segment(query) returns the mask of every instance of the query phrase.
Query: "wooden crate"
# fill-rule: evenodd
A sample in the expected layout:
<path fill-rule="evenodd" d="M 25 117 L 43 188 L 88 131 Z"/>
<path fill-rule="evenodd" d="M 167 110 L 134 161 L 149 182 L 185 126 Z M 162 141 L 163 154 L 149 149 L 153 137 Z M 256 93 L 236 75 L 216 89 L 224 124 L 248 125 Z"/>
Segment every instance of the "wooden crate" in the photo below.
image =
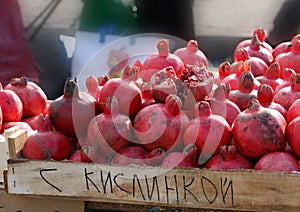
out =
<path fill-rule="evenodd" d="M 250 211 L 300 211 L 300 175 L 296 173 L 276 173 L 256 171 L 211 171 L 203 169 L 168 169 L 156 167 L 122 166 L 101 165 L 90 163 L 75 163 L 67 161 L 33 161 L 17 158 L 26 137 L 26 132 L 18 131 L 8 137 L 9 146 L 17 150 L 10 154 L 13 158 L 8 160 L 7 169 L 5 173 L 5 186 L 9 194 L 23 195 L 37 197 L 50 197 L 72 199 L 100 204 L 107 203 L 130 205 L 136 206 L 136 208 L 151 207 L 187 209 L 199 211 L 201 209 L 213 210 Z"/>

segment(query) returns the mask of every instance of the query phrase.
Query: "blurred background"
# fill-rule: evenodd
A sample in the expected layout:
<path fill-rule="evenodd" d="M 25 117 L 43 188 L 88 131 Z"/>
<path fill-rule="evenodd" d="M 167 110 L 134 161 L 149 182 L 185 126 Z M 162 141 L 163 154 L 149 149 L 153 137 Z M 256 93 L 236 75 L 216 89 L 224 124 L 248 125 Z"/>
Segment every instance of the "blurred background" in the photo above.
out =
<path fill-rule="evenodd" d="M 61 95 L 64 82 L 66 77 L 70 75 L 71 62 L 71 58 L 67 56 L 65 49 L 60 39 L 60 35 L 74 36 L 80 25 L 80 18 L 86 1 L 80 0 L 18 0 L 20 5 L 21 13 L 25 29 L 26 41 L 30 52 L 38 65 L 40 84 L 48 96 L 49 99 L 53 99 Z M 272 29 L 274 19 L 285 0 L 250 0 L 246 1 L 234 0 L 194 0 L 193 4 L 192 13 L 193 23 L 195 38 L 198 42 L 200 50 L 204 52 L 210 61 L 216 66 L 221 62 L 231 59 L 236 44 L 246 38 L 250 38 L 255 28 L 259 27 L 263 27 L 267 33 Z M 171 11 L 165 11 L 171 16 Z"/>

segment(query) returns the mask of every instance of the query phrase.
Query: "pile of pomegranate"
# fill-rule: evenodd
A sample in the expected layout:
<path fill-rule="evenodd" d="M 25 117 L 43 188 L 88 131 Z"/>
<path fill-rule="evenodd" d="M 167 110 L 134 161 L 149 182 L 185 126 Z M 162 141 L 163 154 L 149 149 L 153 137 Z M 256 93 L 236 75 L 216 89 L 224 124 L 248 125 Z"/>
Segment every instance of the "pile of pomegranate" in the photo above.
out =
<path fill-rule="evenodd" d="M 251 39 L 245 40 L 238 44 L 232 56 L 234 61 L 225 61 L 219 65 L 218 72 L 210 72 L 206 55 L 199 50 L 197 41 L 191 39 L 186 46 L 170 53 L 167 39 L 157 43 L 158 52 L 149 56 L 143 61 L 138 61 L 132 66 L 126 66 L 120 78 L 109 78 L 105 76 L 89 76 L 86 80 L 87 91 L 80 91 L 76 79 L 66 79 L 63 96 L 50 101 L 39 86 L 28 81 L 26 77 L 12 79 L 8 85 L 0 86 L 0 123 L 1 135 L 8 128 L 17 125 L 27 130 L 29 135 L 22 152 L 22 157 L 33 160 L 69 160 L 75 162 L 121 165 L 157 166 L 170 168 L 187 167 L 219 170 L 230 169 L 250 169 L 270 171 L 300 171 L 300 141 L 299 137 L 300 127 L 300 35 L 293 37 L 290 42 L 284 42 L 273 48 L 265 41 L 265 31 L 261 28 L 254 31 Z"/>

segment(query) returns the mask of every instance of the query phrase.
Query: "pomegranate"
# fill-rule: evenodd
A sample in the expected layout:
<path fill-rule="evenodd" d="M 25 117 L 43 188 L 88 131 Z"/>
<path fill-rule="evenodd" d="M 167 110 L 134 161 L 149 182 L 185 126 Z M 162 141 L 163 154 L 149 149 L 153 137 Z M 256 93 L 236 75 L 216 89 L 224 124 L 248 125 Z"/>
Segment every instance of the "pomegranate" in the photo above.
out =
<path fill-rule="evenodd" d="M 39 117 L 41 116 L 45 116 L 41 113 L 42 114 L 31 117 L 23 119 L 22 118 L 22 122 L 26 122 L 32 129 L 33 130 L 37 130 L 39 126 Z"/>
<path fill-rule="evenodd" d="M 259 87 L 257 94 L 257 98 L 261 105 L 262 106 L 267 108 L 271 108 L 276 110 L 282 114 L 285 119 L 287 116 L 287 110 L 283 106 L 279 104 L 274 102 L 273 100 L 274 94 L 274 92 L 271 86 L 266 84 L 261 84 Z"/>
<path fill-rule="evenodd" d="M 279 63 L 275 62 L 273 62 L 269 67 L 267 71 L 265 72 L 263 76 L 256 77 L 257 80 L 262 84 L 267 84 L 271 86 L 273 90 L 275 90 L 277 86 L 283 83 L 283 81 L 280 77 L 280 72 L 281 74 Z"/>
<path fill-rule="evenodd" d="M 159 103 L 148 106 L 139 111 L 136 116 L 134 120 L 134 127 L 136 131 L 135 133 L 138 140 L 149 152 L 156 148 L 161 148 L 166 151 L 170 151 L 174 149 L 180 148 L 182 145 L 182 134 L 188 121 L 186 114 L 181 112 L 182 103 L 179 97 L 175 95 L 170 94 L 167 98 L 165 104 Z"/>
<path fill-rule="evenodd" d="M 144 148 L 141 146 L 133 145 L 135 146 L 131 146 L 125 147 L 118 151 L 118 152 L 113 158 L 111 163 L 114 165 L 120 165 L 124 166 L 129 165 L 146 165 L 146 158 L 148 154 L 148 151 Z"/>
<path fill-rule="evenodd" d="M 9 84 L 8 84 L 3 88 L 6 90 L 11 90 L 15 92 L 20 98 L 22 102 L 23 106 L 23 117 L 29 117 L 38 115 L 43 112 L 46 106 L 47 98 L 46 94 L 44 92 L 38 85 L 33 82 L 27 81 L 29 80 L 25 77 L 22 77 L 18 78 L 12 78 Z"/>
<path fill-rule="evenodd" d="M 229 75 L 221 80 L 221 83 L 228 84 L 230 85 L 231 90 L 238 90 L 239 88 L 239 82 L 241 77 L 244 72 L 250 72 L 252 73 L 251 69 L 248 62 L 246 61 L 239 61 L 236 69 L 235 72 Z M 258 89 L 258 87 L 260 84 L 261 83 L 254 78 L 254 89 Z"/>
<path fill-rule="evenodd" d="M 156 103 L 157 102 L 153 99 L 152 90 L 150 88 L 150 83 L 148 82 L 142 82 L 140 86 L 141 88 L 140 87 L 142 98 L 142 100 L 141 109 L 145 107 Z"/>
<path fill-rule="evenodd" d="M 94 117 L 96 112 L 95 99 L 89 94 L 85 92 L 80 92 L 77 82 L 77 79 L 72 80 L 69 78 L 67 78 L 64 87 L 64 91 L 63 95 L 54 100 L 49 107 L 48 113 L 51 121 L 53 125 L 56 130 L 64 133 L 68 136 L 73 137 L 85 137 L 87 132 L 87 127 L 90 120 Z"/>
<path fill-rule="evenodd" d="M 149 81 L 150 77 L 162 69 L 169 66 L 172 66 L 177 76 L 180 76 L 182 71 L 184 67 L 184 64 L 179 57 L 169 52 L 169 44 L 168 40 L 164 39 L 160 40 L 157 44 L 158 53 L 155 53 L 149 56 L 144 60 L 140 73 L 140 78 L 144 81 Z"/>
<path fill-rule="evenodd" d="M 223 79 L 231 74 L 233 74 L 233 72 L 231 68 L 231 64 L 227 61 L 226 61 L 222 63 L 221 63 L 218 68 L 218 74 L 220 81 L 223 80 Z"/>
<path fill-rule="evenodd" d="M 291 83 L 291 85 L 283 88 L 278 91 L 275 95 L 274 98 L 274 102 L 278 103 L 285 107 L 288 110 L 291 104 L 300 97 L 300 74 L 293 74 L 290 79 Z"/>
<path fill-rule="evenodd" d="M 287 140 L 291 148 L 295 154 L 299 157 L 300 157 L 300 142 L 299 138 L 300 126 L 300 118 L 299 116 L 290 121 L 287 127 L 286 133 L 287 137 Z"/>
<path fill-rule="evenodd" d="M 133 129 L 132 124 L 130 118 L 126 115 L 119 112 L 119 106 L 117 98 L 113 97 L 108 97 L 107 102 L 104 112 L 94 117 L 90 122 L 88 126 L 87 135 L 88 142 L 101 154 L 108 157 L 111 157 L 117 152 L 121 149 L 129 145 L 133 135 Z"/>
<path fill-rule="evenodd" d="M 254 90 L 254 77 L 252 73 L 250 72 L 243 72 L 239 80 L 239 88 L 238 90 L 234 90 L 230 92 L 228 99 L 237 104 L 241 111 L 245 110 L 247 107 L 250 100 L 253 99 L 257 98 L 257 90 Z"/>
<path fill-rule="evenodd" d="M 2 84 L 0 82 L 0 104 L 2 112 L 2 116 L 3 122 L 9 122 L 20 121 L 22 117 L 23 111 L 23 105 L 21 100 L 17 94 L 13 91 L 9 90 L 3 90 Z"/>
<path fill-rule="evenodd" d="M 195 65 L 193 64 L 199 63 L 203 63 L 207 69 L 208 67 L 208 61 L 204 53 L 200 50 L 199 51 L 198 42 L 195 40 L 189 40 L 186 46 L 186 47 L 178 49 L 174 52 L 174 55 L 178 56 L 184 64 Z"/>
<path fill-rule="evenodd" d="M 56 131 L 46 131 L 42 132 L 38 132 L 33 134 L 28 137 L 25 143 L 23 148 L 22 155 L 25 158 L 33 160 L 44 160 L 53 159 L 58 161 L 66 159 L 68 159 L 71 153 L 71 146 L 68 137 L 63 134 L 63 133 Z"/>
<path fill-rule="evenodd" d="M 279 54 L 284 53 L 290 52 L 294 43 L 299 39 L 300 39 L 300 34 L 298 34 L 294 36 L 291 40 L 292 41 L 288 41 L 280 43 L 274 48 L 272 53 L 274 58 L 276 59 L 276 58 Z"/>
<path fill-rule="evenodd" d="M 177 93 L 176 83 L 175 83 L 177 78 L 178 79 L 174 70 L 172 66 L 169 66 L 159 71 L 153 75 L 150 79 L 150 88 L 152 92 L 152 96 L 153 98 L 156 102 L 165 103 L 165 99 L 166 99 L 168 95 Z"/>
<path fill-rule="evenodd" d="M 238 62 L 241 61 L 247 62 L 250 65 L 248 65 L 251 69 L 252 74 L 256 77 L 259 76 L 263 75 L 267 70 L 268 68 L 268 64 L 264 61 L 261 58 L 257 57 L 250 56 L 248 52 L 244 49 L 242 48 L 238 48 L 240 49 L 236 49 L 234 53 L 234 60 L 235 62 L 231 64 L 231 68 L 233 71 L 234 72 L 238 72 L 236 71 L 238 68 Z"/>
<path fill-rule="evenodd" d="M 222 84 L 222 83 L 218 85 L 218 86 L 214 91 L 213 97 L 209 100 L 211 108 L 213 114 L 219 115 L 225 118 L 229 125 L 231 126 L 232 123 L 236 116 L 241 112 L 239 108 L 235 103 L 228 99 L 228 98 L 230 91 L 230 85 L 228 84 Z"/>
<path fill-rule="evenodd" d="M 223 117 L 218 115 L 212 114 L 210 106 L 207 101 L 200 101 L 195 104 L 195 119 L 191 120 L 187 126 L 184 132 L 184 136 L 183 138 L 185 146 L 191 143 L 195 144 L 197 148 L 198 154 L 200 156 L 199 161 L 200 165 L 205 163 L 214 155 L 218 153 L 220 146 L 229 144 L 231 140 L 231 128 L 228 123 Z"/>
<path fill-rule="evenodd" d="M 255 29 L 252 35 L 252 38 L 255 36 L 257 36 L 258 40 L 260 41 L 262 46 L 271 52 L 273 51 L 273 49 L 271 45 L 265 41 L 266 35 L 265 31 L 264 29 L 260 27 L 260 28 Z M 236 47 L 236 49 L 241 48 L 247 47 L 251 45 L 252 41 L 252 39 L 245 39 L 246 40 L 241 41 Z"/>
<path fill-rule="evenodd" d="M 194 65 L 185 65 L 185 69 L 184 69 L 180 78 L 180 80 L 177 80 L 177 94 L 181 99 L 183 103 L 183 109 L 187 110 L 192 109 L 197 101 L 201 101 L 203 100 L 211 93 L 214 81 L 214 77 L 212 72 L 208 71 L 206 67 L 202 64 L 198 63 Z"/>
<path fill-rule="evenodd" d="M 279 55 L 276 57 L 276 60 L 280 65 L 282 71 L 285 68 L 289 68 L 293 69 L 296 73 L 300 73 L 300 64 L 296 61 L 299 61 L 300 57 L 300 39 L 298 39 L 298 40 L 294 42 L 292 46 L 290 51 L 286 53 L 283 53 Z"/>
<path fill-rule="evenodd" d="M 300 170 L 296 159 L 290 153 L 286 152 L 285 152 L 275 151 L 277 152 L 272 152 L 265 155 L 261 158 L 258 161 L 255 166 L 256 171 L 257 170 L 272 171 L 283 171 L 287 172 L 294 171 L 298 171 Z"/>
<path fill-rule="evenodd" d="M 295 74 L 296 74 L 294 70 L 289 68 L 286 68 L 282 70 L 281 74 L 281 78 L 283 79 L 282 83 L 277 86 L 275 90 L 274 89 L 275 94 L 282 88 L 287 87 L 291 85 L 291 80 L 290 80 L 292 75 Z"/>
<path fill-rule="evenodd" d="M 251 99 L 247 109 L 239 114 L 235 119 L 232 126 L 232 135 L 238 152 L 248 158 L 253 159 L 257 159 L 270 152 L 282 150 L 285 148 L 285 136 L 286 122 L 283 116 L 277 111 L 273 109 L 261 107 L 260 102 L 256 99 Z"/>
<path fill-rule="evenodd" d="M 141 92 L 138 86 L 136 85 L 135 80 L 137 78 L 137 74 L 135 69 L 128 65 L 124 70 L 121 78 L 113 78 L 107 81 L 102 88 L 100 93 L 100 97 L 99 101 L 103 111 L 104 110 L 106 99 L 113 96 L 117 98 L 120 108 L 120 112 L 132 117 L 140 110 L 142 102 L 142 97 Z"/>
<path fill-rule="evenodd" d="M 257 34 L 254 34 L 253 38 L 252 36 L 251 44 L 248 46 L 244 47 L 244 48 L 248 53 L 250 57 L 257 57 L 263 60 L 268 66 L 272 63 L 274 59 L 272 54 L 272 50 L 270 51 L 269 49 L 265 48 L 264 44 L 259 40 Z"/>
<path fill-rule="evenodd" d="M 205 166 L 205 168 L 213 170 L 228 170 L 251 169 L 253 168 L 252 164 L 243 156 L 240 154 L 236 152 L 236 149 L 234 145 L 231 145 L 227 146 L 221 146 L 220 151 L 220 153 L 214 156 L 209 160 Z"/>
<path fill-rule="evenodd" d="M 195 168 L 199 168 L 200 166 L 198 163 L 197 149 L 195 145 L 193 144 L 189 144 L 180 152 L 174 151 L 176 152 L 171 152 L 165 156 L 165 157 L 161 164 L 161 167 L 166 168 L 184 168 L 182 167 L 190 168 L 188 167 Z"/>
<path fill-rule="evenodd" d="M 289 111 L 288 109 L 286 119 L 287 123 L 289 123 L 295 118 L 299 116 L 300 116 L 300 98 L 298 99 L 293 103 L 292 104 L 289 108 Z"/>

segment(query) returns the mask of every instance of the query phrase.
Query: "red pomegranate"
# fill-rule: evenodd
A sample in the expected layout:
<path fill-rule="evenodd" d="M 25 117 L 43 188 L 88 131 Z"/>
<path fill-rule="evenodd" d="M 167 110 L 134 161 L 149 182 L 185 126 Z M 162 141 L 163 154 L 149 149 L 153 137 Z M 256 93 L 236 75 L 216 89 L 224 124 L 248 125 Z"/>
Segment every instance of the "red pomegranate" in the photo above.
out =
<path fill-rule="evenodd" d="M 3 122 L 9 122 L 20 121 L 22 117 L 23 111 L 23 105 L 21 100 L 17 94 L 13 91 L 9 90 L 4 90 L 1 83 L 0 84 L 0 106 L 2 110 L 2 116 Z"/>
<path fill-rule="evenodd" d="M 281 71 L 281 78 L 283 79 L 282 83 L 277 86 L 275 90 L 274 89 L 275 94 L 281 89 L 285 87 L 287 87 L 291 85 L 291 80 L 290 80 L 292 75 L 296 74 L 294 70 L 289 68 L 286 68 Z"/>
<path fill-rule="evenodd" d="M 160 70 L 166 67 L 171 66 L 172 66 L 177 76 L 180 76 L 182 71 L 184 67 L 184 64 L 179 57 L 169 52 L 169 44 L 168 40 L 164 39 L 160 40 L 157 44 L 158 53 L 155 53 L 149 56 L 144 60 L 140 73 L 140 78 L 144 81 L 149 81 L 150 77 Z"/>
<path fill-rule="evenodd" d="M 56 131 L 47 131 L 43 132 L 38 132 L 33 134 L 29 136 L 24 145 L 22 152 L 23 157 L 28 159 L 35 160 L 44 160 L 53 159 L 58 161 L 66 159 L 68 159 L 71 153 L 71 146 L 68 137 L 63 134 L 63 133 Z"/>
<path fill-rule="evenodd" d="M 171 94 L 167 98 L 165 104 L 158 103 L 146 107 L 139 111 L 136 116 L 134 120 L 134 127 L 136 131 L 135 133 L 138 140 L 149 152 L 156 148 L 161 148 L 167 151 L 171 151 L 171 149 L 176 149 L 182 146 L 182 134 L 188 121 L 188 117 L 183 113 L 181 112 L 181 108 L 182 104 L 179 97 Z"/>
<path fill-rule="evenodd" d="M 250 68 L 252 73 L 255 77 L 260 76 L 261 76 L 266 72 L 268 68 L 268 64 L 264 61 L 261 58 L 257 57 L 250 56 L 246 49 L 240 48 L 241 49 L 236 49 L 234 53 L 234 60 L 235 62 L 231 64 L 231 70 L 232 68 L 233 72 L 237 72 L 238 66 L 238 62 L 241 61 L 247 62 L 247 63 Z"/>
<path fill-rule="evenodd" d="M 235 119 L 232 126 L 232 135 L 238 152 L 248 158 L 255 159 L 259 158 L 268 153 L 271 152 L 282 150 L 285 148 L 285 136 L 286 122 L 283 116 L 277 111 L 273 109 L 261 107 L 257 99 L 252 99 L 249 103 L 248 108 L 244 111 L 239 114 Z"/>
<path fill-rule="evenodd" d="M 287 110 L 287 114 L 286 118 L 288 124 L 289 123 L 295 118 L 299 116 L 300 116 L 300 98 L 298 99 L 293 103 L 292 104 L 289 108 L 288 112 Z"/>
<path fill-rule="evenodd" d="M 171 66 L 164 68 L 153 75 L 150 79 L 149 83 L 152 94 L 153 99 L 157 102 L 164 103 L 168 95 L 173 94 L 177 94 L 176 81 L 178 79 L 174 70 L 172 66 Z"/>
<path fill-rule="evenodd" d="M 285 107 L 288 110 L 291 104 L 300 97 L 300 74 L 293 74 L 290 79 L 291 83 L 291 85 L 283 88 L 278 91 L 275 95 L 273 101 L 274 99 L 274 102 L 278 103 Z"/>
<path fill-rule="evenodd" d="M 183 138 L 185 146 L 191 143 L 195 144 L 197 148 L 198 154 L 200 156 L 199 161 L 200 165 L 205 163 L 214 155 L 218 153 L 220 146 L 229 144 L 231 140 L 231 128 L 226 120 L 222 116 L 212 114 L 210 106 L 207 101 L 200 101 L 195 104 L 195 119 L 191 120 L 187 126 L 184 132 L 184 136 Z"/>
<path fill-rule="evenodd" d="M 193 65 L 197 63 L 203 63 L 207 69 L 208 67 L 208 62 L 207 58 L 204 53 L 200 50 L 199 51 L 198 42 L 195 40 L 191 40 L 193 39 L 189 40 L 186 46 L 186 47 L 178 49 L 174 52 L 174 55 L 178 56 L 182 61 L 185 64 Z"/>
<path fill-rule="evenodd" d="M 233 70 L 231 69 L 231 65 L 228 61 L 224 61 L 226 62 L 221 63 L 218 68 L 218 74 L 220 81 L 223 80 L 223 79 L 231 74 L 233 74 Z"/>
<path fill-rule="evenodd" d="M 289 144 L 294 153 L 299 157 L 300 157 L 300 142 L 299 138 L 300 126 L 300 118 L 299 116 L 290 121 L 289 123 L 286 130 L 287 141 Z"/>
<path fill-rule="evenodd" d="M 103 112 L 107 98 L 113 97 L 117 98 L 119 106 L 121 112 L 131 117 L 132 117 L 141 109 L 142 99 L 141 92 L 139 88 L 135 82 L 137 75 L 136 70 L 130 66 L 126 66 L 124 70 L 121 78 L 113 78 L 107 81 L 102 88 L 100 93 L 100 97 L 99 102 Z"/>
<path fill-rule="evenodd" d="M 230 85 L 228 84 L 222 84 L 222 83 L 218 85 L 218 86 L 214 91 L 213 97 L 209 100 L 211 108 L 213 114 L 219 115 L 225 118 L 229 125 L 231 126 L 236 116 L 241 112 L 239 108 L 235 103 L 228 99 L 230 91 Z"/>
<path fill-rule="evenodd" d="M 246 109 L 251 99 L 256 99 L 257 97 L 257 90 L 254 89 L 254 77 L 252 73 L 250 72 L 243 72 L 239 80 L 239 86 L 238 90 L 234 90 L 230 92 L 228 99 L 235 103 L 240 109 L 242 111 Z"/>
<path fill-rule="evenodd" d="M 150 83 L 148 82 L 142 82 L 140 86 L 141 93 L 142 97 L 142 100 L 141 109 L 148 106 L 156 103 L 156 102 L 153 98 L 152 91 L 150 87 Z"/>
<path fill-rule="evenodd" d="M 255 168 L 256 170 L 273 171 L 271 172 L 276 171 L 276 172 L 281 171 L 289 172 L 294 171 L 298 171 L 300 170 L 296 159 L 290 153 L 286 152 L 275 151 L 277 152 L 272 152 L 265 155 L 261 158 L 258 161 L 255 166 Z"/>
<path fill-rule="evenodd" d="M 276 58 L 276 60 L 280 65 L 282 71 L 285 68 L 289 68 L 293 69 L 296 73 L 300 73 L 300 65 L 298 61 L 299 61 L 300 57 L 300 39 L 298 39 L 298 40 L 294 42 L 289 52 L 283 53 L 279 55 Z"/>
<path fill-rule="evenodd" d="M 267 84 L 271 86 L 273 90 L 275 90 L 277 86 L 283 83 L 283 81 L 280 77 L 280 72 L 281 74 L 279 63 L 275 62 L 273 62 L 269 67 L 267 71 L 265 72 L 263 76 L 256 77 L 257 80 L 262 84 Z"/>
<path fill-rule="evenodd" d="M 272 54 L 272 50 L 269 49 L 265 47 L 264 43 L 261 42 L 258 37 L 255 33 L 251 40 L 251 44 L 248 46 L 244 47 L 244 48 L 248 53 L 250 57 L 257 57 L 261 59 L 268 65 L 270 65 L 273 61 L 274 59 Z"/>
<path fill-rule="evenodd" d="M 101 154 L 107 157 L 112 157 L 117 152 L 121 149 L 129 145 L 131 140 L 133 139 L 133 129 L 132 124 L 130 119 L 127 115 L 120 113 L 119 108 L 118 100 L 114 97 L 107 98 L 107 103 L 104 112 L 94 117 L 90 122 L 88 126 L 87 133 L 88 144 L 89 143 Z"/>
<path fill-rule="evenodd" d="M 281 105 L 273 101 L 274 96 L 274 92 L 271 86 L 267 84 L 261 84 L 259 87 L 257 94 L 257 98 L 261 105 L 262 106 L 268 108 L 274 109 L 281 113 L 285 119 L 287 116 L 287 110 Z"/>
<path fill-rule="evenodd" d="M 296 41 L 300 39 L 300 34 L 298 34 L 294 36 L 291 40 L 292 41 L 287 41 L 280 43 L 274 48 L 272 53 L 274 58 L 276 59 L 276 57 L 282 53 L 286 53 L 291 51 L 293 45 Z"/>
<path fill-rule="evenodd" d="M 258 40 L 260 41 L 262 46 L 267 49 L 271 52 L 273 51 L 273 49 L 271 45 L 265 41 L 266 37 L 266 33 L 264 29 L 260 27 L 256 29 L 255 29 L 252 35 L 252 38 L 255 36 L 257 36 Z M 241 41 L 236 47 L 236 49 L 241 48 L 243 48 L 251 45 L 252 41 L 252 39 L 245 39 L 246 40 Z"/>
<path fill-rule="evenodd" d="M 227 146 L 221 146 L 220 151 L 220 153 L 214 156 L 209 160 L 205 166 L 205 168 L 213 170 L 231 170 L 248 169 L 252 169 L 253 167 L 251 163 L 243 156 L 237 152 L 235 147 L 234 145 L 231 145 Z"/>
<path fill-rule="evenodd" d="M 33 82 L 27 81 L 29 80 L 25 77 L 22 77 L 18 78 L 12 78 L 9 84 L 8 84 L 3 88 L 6 90 L 11 90 L 13 91 L 18 95 L 22 102 L 23 106 L 23 117 L 25 118 L 38 115 L 43 112 L 46 106 L 47 98 L 46 94 L 44 92 L 38 85 Z"/>
<path fill-rule="evenodd" d="M 228 84 L 229 84 L 232 91 L 234 90 L 238 90 L 239 88 L 239 82 L 241 77 L 244 72 L 249 72 L 253 73 L 252 72 L 248 62 L 239 61 L 237 67 L 234 72 L 221 80 L 221 83 Z M 258 89 L 258 87 L 260 84 L 261 83 L 254 78 L 254 89 Z"/>
<path fill-rule="evenodd" d="M 198 158 L 197 149 L 195 145 L 193 144 L 189 144 L 180 152 L 174 151 L 176 152 L 171 152 L 165 156 L 165 157 L 161 164 L 161 167 L 166 168 L 199 168 L 200 166 L 198 163 Z"/>
<path fill-rule="evenodd" d="M 193 108 L 196 102 L 204 100 L 206 97 L 210 95 L 214 82 L 214 78 L 213 73 L 208 70 L 203 64 L 199 63 L 198 63 L 194 65 L 185 65 L 185 69 L 184 69 L 180 78 L 180 80 L 177 80 L 177 94 L 181 99 L 183 103 L 183 109 L 188 110 Z"/>
<path fill-rule="evenodd" d="M 132 146 L 124 147 L 113 157 L 112 162 L 113 165 L 121 165 L 125 166 L 130 165 L 147 165 L 154 166 L 160 164 L 161 160 L 163 159 L 162 154 L 164 151 L 159 150 L 155 149 L 152 153 L 149 153 L 146 149 L 141 146 L 135 145 Z"/>
<path fill-rule="evenodd" d="M 76 79 L 72 80 L 69 78 L 67 78 L 64 87 L 64 92 L 62 96 L 54 100 L 49 107 L 48 113 L 51 121 L 53 125 L 56 130 L 62 132 L 68 136 L 73 137 L 85 137 L 87 133 L 87 127 L 90 120 L 94 117 L 96 113 L 96 109 L 95 100 L 91 95 L 85 92 L 80 92 Z"/>

